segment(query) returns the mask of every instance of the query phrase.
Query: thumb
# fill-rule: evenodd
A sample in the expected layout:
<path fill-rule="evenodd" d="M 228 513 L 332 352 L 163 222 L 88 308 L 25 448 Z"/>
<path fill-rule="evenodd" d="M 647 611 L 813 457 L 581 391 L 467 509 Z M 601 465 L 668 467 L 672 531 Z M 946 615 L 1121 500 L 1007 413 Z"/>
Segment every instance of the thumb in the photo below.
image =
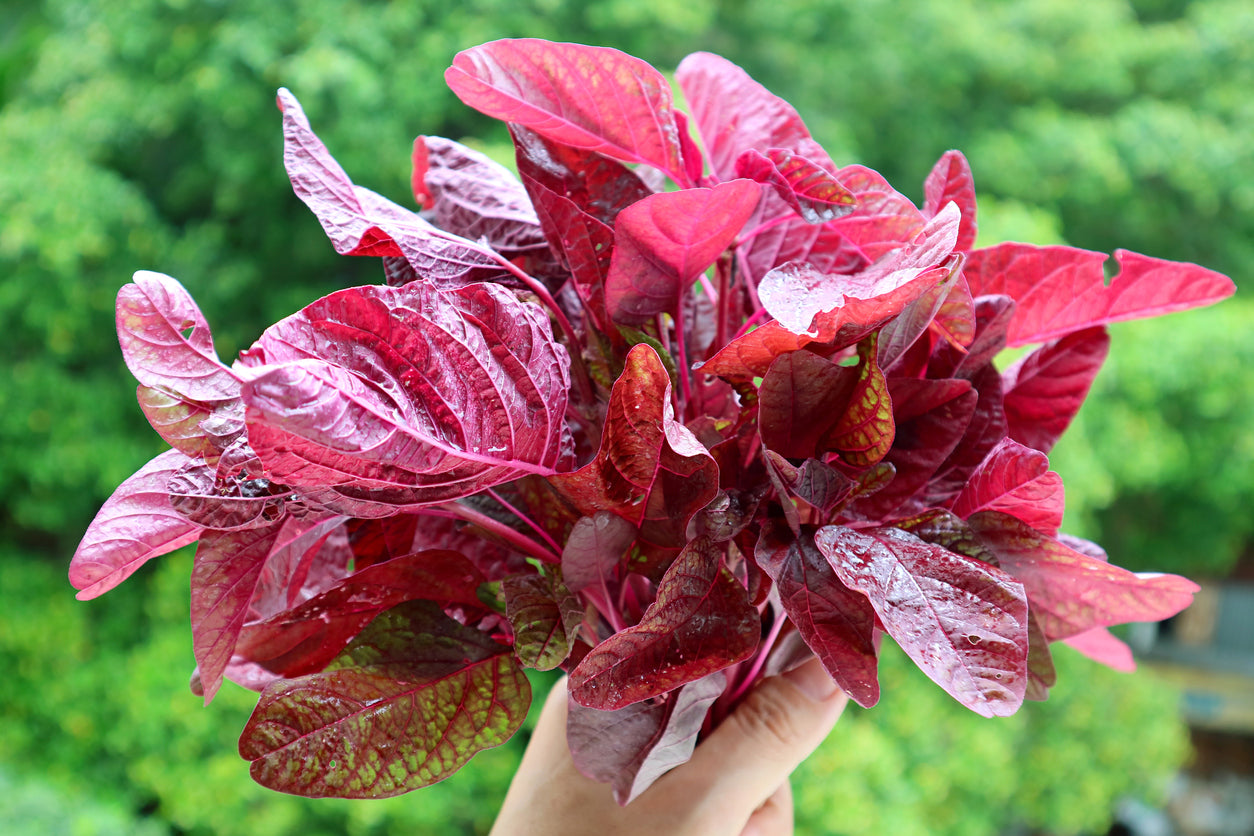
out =
<path fill-rule="evenodd" d="M 738 832 L 754 811 L 767 801 L 802 761 L 814 751 L 832 729 L 849 699 L 841 692 L 816 658 L 791 671 L 759 682 L 738 707 L 695 751 L 682 773 L 694 794 L 708 804 L 709 813 L 728 823 L 730 832 Z"/>

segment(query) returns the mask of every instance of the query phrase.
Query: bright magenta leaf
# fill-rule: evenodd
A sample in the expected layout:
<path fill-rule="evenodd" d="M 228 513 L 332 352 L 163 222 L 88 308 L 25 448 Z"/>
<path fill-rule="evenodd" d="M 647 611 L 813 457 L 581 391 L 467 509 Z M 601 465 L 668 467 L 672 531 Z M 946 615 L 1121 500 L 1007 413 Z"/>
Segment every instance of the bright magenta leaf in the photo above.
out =
<path fill-rule="evenodd" d="M 613 711 L 586 708 L 573 699 L 569 701 L 567 720 L 567 739 L 575 766 L 586 776 L 613 786 L 615 798 L 623 806 L 636 798 L 666 772 L 690 759 L 710 705 L 723 693 L 727 677 L 721 672 L 716 672 L 655 699 L 635 703 Z"/>
<path fill-rule="evenodd" d="M 956 249 L 964 252 L 972 249 L 977 235 L 976 210 L 976 198 L 972 173 L 968 161 L 960 151 L 950 150 L 943 154 L 925 180 L 924 187 L 925 200 L 922 209 L 924 217 L 933 217 L 951 201 L 957 203 L 962 215 L 962 222 L 957 242 Z"/>
<path fill-rule="evenodd" d="M 814 540 L 843 584 L 868 596 L 886 631 L 929 677 L 965 706 L 985 717 L 1012 715 L 1021 706 L 1027 685 L 1028 633 L 1028 605 L 1023 586 L 1005 572 L 892 528 L 858 532 L 838 526 L 820 528 Z"/>
<path fill-rule="evenodd" d="M 954 513 L 964 519 L 980 511 L 1001 511 L 1017 518 L 1038 530 L 1050 534 L 1056 533 L 1062 521 L 1064 506 L 1064 491 L 1061 477 L 1049 469 L 1049 462 L 1044 454 L 1008 438 L 1001 441 L 976 470 L 951 506 Z"/>
<path fill-rule="evenodd" d="M 1004 372 L 1002 385 L 1009 436 L 1023 444 L 1047 453 L 1070 424 L 1084 401 L 1109 351 L 1110 339 L 1104 326 L 1076 332 L 1046 344 L 1021 358 Z"/>
<path fill-rule="evenodd" d="M 192 460 L 178 450 L 169 450 L 157 456 L 119 486 L 96 515 L 75 552 L 69 568 L 69 582 L 79 591 L 76 597 L 80 600 L 93 599 L 116 587 L 146 562 L 197 540 L 203 530 L 173 508 L 167 486 L 171 478 Z"/>
<path fill-rule="evenodd" d="M 606 300 L 610 315 L 622 324 L 639 324 L 659 313 L 677 314 L 681 296 L 700 273 L 713 264 L 741 230 L 757 205 L 761 188 L 751 180 L 737 179 L 709 188 L 697 188 L 654 194 L 631 205 L 620 213 L 615 224 L 615 247 L 606 284 Z"/>
<path fill-rule="evenodd" d="M 837 180 L 857 199 L 854 211 L 831 222 L 830 226 L 859 248 L 869 260 L 876 261 L 886 254 L 912 242 L 929 221 L 908 198 L 895 190 L 877 171 L 857 165 L 851 165 L 836 171 Z"/>
<path fill-rule="evenodd" d="M 836 576 L 824 555 L 814 544 L 814 529 L 806 527 L 797 537 L 777 525 L 765 528 L 758 539 L 754 554 L 756 562 L 772 578 L 784 609 L 803 639 L 839 686 L 859 705 L 869 708 L 879 701 L 878 657 L 874 635 L 876 616 L 867 596 L 848 587 Z"/>
<path fill-rule="evenodd" d="M 771 187 L 782 199 L 808 223 L 815 224 L 824 223 L 853 211 L 856 200 L 853 194 L 839 182 L 835 174 L 799 154 L 780 148 L 770 148 L 764 153 L 751 149 L 746 151 L 736 160 L 736 176 L 747 178 Z"/>
<path fill-rule="evenodd" d="M 1131 650 L 1128 645 L 1116 637 L 1105 627 L 1097 627 L 1075 635 L 1063 640 L 1064 643 L 1086 656 L 1119 672 L 1130 673 L 1136 671 L 1136 663 Z"/>
<path fill-rule="evenodd" d="M 407 602 L 377 617 L 325 672 L 277 682 L 266 688 L 240 739 L 240 754 L 251 763 L 252 778 L 266 787 L 310 797 L 377 798 L 393 796 L 437 782 L 455 772 L 478 751 L 505 743 L 521 725 L 530 703 L 530 686 L 509 650 L 478 631 L 455 622 L 429 602 Z"/>
<path fill-rule="evenodd" d="M 636 625 L 614 634 L 591 650 L 570 674 L 571 697 L 588 708 L 612 710 L 660 695 L 741 661 L 756 651 L 760 635 L 760 618 L 745 589 L 722 564 L 720 547 L 703 536 L 691 542 L 674 561 L 657 586 L 657 597 Z"/>
<path fill-rule="evenodd" d="M 282 515 L 283 501 L 290 496 L 290 491 L 280 485 L 273 485 L 266 479 L 248 478 L 246 474 L 238 472 L 230 458 L 223 458 L 224 466 L 210 467 L 203 461 L 196 460 L 189 462 L 171 477 L 167 485 L 172 506 L 189 520 L 204 528 L 222 531 L 266 525 L 275 521 Z"/>
<path fill-rule="evenodd" d="M 1160 260 L 1120 249 L 1113 254 L 1120 270 L 1107 285 L 1104 272 L 1107 255 L 1065 246 L 1038 247 L 1026 244 L 1008 243 L 971 252 L 964 272 L 974 295 L 1004 294 L 1014 298 L 1018 307 L 1007 338 L 1010 347 L 1057 338 L 1078 330 L 1112 322 L 1155 316 L 1211 304 L 1232 295 L 1236 287 L 1228 277 L 1193 264 Z"/>
<path fill-rule="evenodd" d="M 669 84 L 663 75 L 649 64 L 613 49 L 531 39 L 497 40 L 458 53 L 444 77 L 449 86 L 465 104 L 501 121 L 519 124 L 555 142 L 600 153 L 625 162 L 650 164 L 683 185 L 687 182 Z"/>
<path fill-rule="evenodd" d="M 1156 621 L 1170 617 L 1189 605 L 1198 586 L 1185 578 L 1168 574 L 1136 574 L 1070 548 L 1057 539 L 1033 529 L 1018 519 L 999 512 L 979 512 L 968 521 L 980 538 L 996 555 L 1000 565 L 1023 584 L 1044 632 L 1051 641 L 1066 639 L 1094 628 L 1136 621 Z"/>

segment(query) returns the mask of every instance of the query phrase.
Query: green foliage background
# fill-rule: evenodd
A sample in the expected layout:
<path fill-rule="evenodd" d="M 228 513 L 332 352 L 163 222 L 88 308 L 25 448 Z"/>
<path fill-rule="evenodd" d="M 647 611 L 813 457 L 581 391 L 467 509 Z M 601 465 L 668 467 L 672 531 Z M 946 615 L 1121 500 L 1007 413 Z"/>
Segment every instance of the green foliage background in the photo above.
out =
<path fill-rule="evenodd" d="M 1254 16 L 1247 0 L 1023 0 L 1011 4 L 954 0 L 601 0 L 406 0 L 215 0 L 9 0 L 0 21 L 0 552 L 0 664 L 0 824 L 46 815 L 46 832 L 290 833 L 483 832 L 520 748 L 487 753 L 444 785 L 395 801 L 364 804 L 298 801 L 253 788 L 233 748 L 252 696 L 229 690 L 207 711 L 182 686 L 192 666 L 186 611 L 187 556 L 170 557 L 95 603 L 74 602 L 63 572 L 80 534 L 110 490 L 162 447 L 141 416 L 112 331 L 113 295 L 135 269 L 157 269 L 181 279 L 204 308 L 224 357 L 246 346 L 269 323 L 334 288 L 379 280 L 375 262 L 335 257 L 315 221 L 292 195 L 283 172 L 275 87 L 291 87 L 337 158 L 359 182 L 406 202 L 409 142 L 423 132 L 500 145 L 501 128 L 460 106 L 440 78 L 455 51 L 492 38 L 524 35 L 617 46 L 667 69 L 698 48 L 721 52 L 795 104 L 838 161 L 870 164 L 915 198 L 932 163 L 949 146 L 968 153 L 981 195 L 982 243 L 1015 238 L 1194 260 L 1245 281 L 1254 248 Z M 1065 656 L 1058 696 L 1006 723 L 962 717 L 941 693 L 888 654 L 884 705 L 846 721 L 797 781 L 802 819 L 811 833 L 995 833 L 1018 821 L 1062 832 L 1098 831 L 1119 793 L 1152 792 L 1184 752 L 1170 693 L 1147 677 L 1117 678 Z M 1098 540 L 1128 567 L 1220 576 L 1249 545 L 1251 522 L 1241 503 L 1254 492 L 1250 332 L 1254 308 L 1238 299 L 1213 310 L 1114 327 L 1114 352 L 1083 415 L 1051 457 L 1069 485 L 1069 529 Z"/>

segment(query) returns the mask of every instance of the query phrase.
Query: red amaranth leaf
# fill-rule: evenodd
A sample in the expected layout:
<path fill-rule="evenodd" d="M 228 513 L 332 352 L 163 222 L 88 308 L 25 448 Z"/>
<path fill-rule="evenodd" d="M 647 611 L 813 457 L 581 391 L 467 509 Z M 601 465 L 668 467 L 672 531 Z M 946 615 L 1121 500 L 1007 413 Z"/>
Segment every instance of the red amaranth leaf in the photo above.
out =
<path fill-rule="evenodd" d="M 957 203 L 962 215 L 962 222 L 957 242 L 956 249 L 964 252 L 972 249 L 977 235 L 976 208 L 976 197 L 972 173 L 968 161 L 960 151 L 950 150 L 943 154 L 925 180 L 924 187 L 925 200 L 922 209 L 924 217 L 933 217 L 950 201 Z"/>
<path fill-rule="evenodd" d="M 244 432 L 243 404 L 237 400 L 207 405 L 189 401 L 165 391 L 140 384 L 137 388 L 137 399 L 141 409 L 155 431 L 172 447 L 191 457 L 213 462 L 220 452 Z"/>
<path fill-rule="evenodd" d="M 971 252 L 964 272 L 974 295 L 1006 294 L 1018 304 L 1007 340 L 1011 347 L 1058 338 L 1074 331 L 1108 323 L 1155 316 L 1211 304 L 1232 295 L 1236 287 L 1228 277 L 1190 263 L 1166 261 L 1119 249 L 1113 254 L 1120 270 L 1107 285 L 1104 274 L 1105 254 L 1064 246 L 1039 247 L 1017 243 L 1007 243 Z"/>
<path fill-rule="evenodd" d="M 197 540 L 201 534 L 201 527 L 191 522 L 173 508 L 166 487 L 171 477 L 192 460 L 179 450 L 168 450 L 153 459 L 119 486 L 101 508 L 87 530 L 74 555 L 69 568 L 69 582 L 79 591 L 76 596 L 80 600 L 92 599 L 116 587 L 146 562 Z"/>
<path fill-rule="evenodd" d="M 770 148 L 764 153 L 749 148 L 736 160 L 736 176 L 747 178 L 771 187 L 784 201 L 809 224 L 825 223 L 853 211 L 856 200 L 852 192 L 842 185 L 832 172 L 799 154 L 780 148 Z"/>
<path fill-rule="evenodd" d="M 606 285 L 606 303 L 611 317 L 624 324 L 639 324 L 659 313 L 678 314 L 680 297 L 701 272 L 713 264 L 741 230 L 757 205 L 762 189 L 751 180 L 737 179 L 709 188 L 697 188 L 654 194 L 631 205 L 619 214 L 614 228 L 615 238 L 614 250 Z"/>
<path fill-rule="evenodd" d="M 1089 658 L 1120 672 L 1131 673 L 1136 670 L 1136 663 L 1130 647 L 1112 634 L 1106 627 L 1097 627 L 1075 635 L 1063 640 L 1065 644 Z"/>
<path fill-rule="evenodd" d="M 519 124 L 555 142 L 600 153 L 625 162 L 650 164 L 683 185 L 687 183 L 670 87 L 664 76 L 646 62 L 613 49 L 531 39 L 496 40 L 458 53 L 444 77 L 448 85 L 465 104 L 501 121 Z"/>
<path fill-rule="evenodd" d="M 611 391 L 600 448 L 594 460 L 575 472 L 550 476 L 549 481 L 586 515 L 609 510 L 640 528 L 641 542 L 677 550 L 687 541 L 685 533 L 689 519 L 713 499 L 718 489 L 718 468 L 713 458 L 691 432 L 674 419 L 669 377 L 656 352 L 645 344 L 635 346 L 626 357 L 624 370 Z"/>
<path fill-rule="evenodd" d="M 635 539 L 637 531 L 633 525 L 611 511 L 598 511 L 591 515 L 580 518 L 574 525 L 564 544 L 561 559 L 563 579 L 570 591 L 578 592 L 586 588 L 600 586 L 612 579 L 624 555 Z"/>
<path fill-rule="evenodd" d="M 555 341 L 542 308 L 521 302 L 502 287 L 479 284 L 444 293 L 417 282 L 401 288 L 372 287 L 350 288 L 325 297 L 270 328 L 241 361 L 253 370 L 242 397 L 247 405 L 249 442 L 264 463 L 269 478 L 303 489 L 324 505 L 359 516 L 373 516 L 468 495 L 528 473 L 548 474 L 562 455 L 565 409 L 570 385 L 567 354 Z"/>
<path fill-rule="evenodd" d="M 658 584 L 656 601 L 650 605 L 637 625 L 618 632 L 592 649 L 570 674 L 571 697 L 581 705 L 602 710 L 612 710 L 658 696 L 750 657 L 758 646 L 761 620 L 745 589 L 722 564 L 720 547 L 705 536 L 692 541 L 677 557 Z"/>
<path fill-rule="evenodd" d="M 720 671 L 685 685 L 654 700 L 638 702 L 613 711 L 586 708 L 574 700 L 568 700 L 567 737 L 573 761 L 580 772 L 597 781 L 612 784 L 615 798 L 622 805 L 631 802 L 665 773 L 690 759 L 709 707 L 725 691 L 726 675 Z"/>
<path fill-rule="evenodd" d="M 1002 386 L 1009 436 L 1027 446 L 1048 453 L 1076 415 L 1109 351 L 1110 339 L 1104 326 L 1076 332 L 1046 344 L 1021 358 L 1003 373 Z"/>
<path fill-rule="evenodd" d="M 858 532 L 838 526 L 824 526 L 815 535 L 816 544 L 843 584 L 866 595 L 885 629 L 923 671 L 962 704 L 985 717 L 1015 714 L 1024 699 L 1028 678 L 1028 605 L 1023 586 L 1008 574 L 992 566 L 952 552 L 895 528 Z"/>
<path fill-rule="evenodd" d="M 1044 632 L 1051 641 L 1066 639 L 1094 628 L 1136 621 L 1157 621 L 1174 615 L 1189 605 L 1198 586 L 1185 578 L 1168 574 L 1136 574 L 1074 550 L 1055 538 L 1031 528 L 1022 521 L 1003 513 L 986 511 L 973 514 L 968 522 L 984 544 L 994 552 L 1001 566 L 1023 584 Z"/>
<path fill-rule="evenodd" d="M 859 248 L 872 263 L 888 253 L 912 242 L 931 220 L 924 217 L 908 198 L 898 192 L 876 171 L 859 165 L 851 165 L 837 170 L 836 176 L 840 183 L 853 194 L 856 200 L 854 211 L 831 222 L 830 226 Z"/>
<path fill-rule="evenodd" d="M 510 275 L 489 248 L 439 229 L 415 214 L 370 190 L 354 184 L 313 131 L 295 96 L 281 88 L 277 100 L 283 115 L 285 165 L 295 193 L 317 217 L 337 252 L 343 255 L 402 257 L 422 280 L 442 288 L 459 287 L 471 282 L 497 280 Z"/>
<path fill-rule="evenodd" d="M 859 705 L 869 708 L 879 701 L 878 657 L 874 636 L 876 614 L 866 596 L 847 587 L 839 579 L 814 541 L 814 529 L 805 527 L 798 537 L 777 525 L 764 528 L 757 542 L 754 555 L 756 562 L 772 579 L 785 611 L 807 645 L 819 659 L 833 680 Z"/>
<path fill-rule="evenodd" d="M 1028 630 L 1029 640 L 1028 673 L 1029 680 L 1025 696 L 1026 700 L 1041 701 L 1047 699 L 1049 690 L 1056 682 L 1057 677 L 1048 640 L 1041 629 L 1037 618 L 1029 608 Z"/>
<path fill-rule="evenodd" d="M 514 651 L 523 667 L 541 670 L 550 670 L 562 664 L 568 657 L 584 618 L 584 606 L 557 576 L 533 574 L 511 575 L 502 581 L 502 591 L 505 599 L 508 617 L 514 632 Z"/>
<path fill-rule="evenodd" d="M 1056 533 L 1061 524 L 1064 507 L 1064 490 L 1061 476 L 1050 470 L 1047 456 L 1006 437 L 993 449 L 973 474 L 951 506 L 953 513 L 964 519 L 980 511 L 999 511 L 1014 516 L 1037 530 L 1050 534 Z"/>
<path fill-rule="evenodd" d="M 122 287 L 117 296 L 117 332 L 124 359 L 135 378 L 143 385 L 161 390 L 183 401 L 206 406 L 238 399 L 240 380 L 217 358 L 209 326 L 201 312 L 183 286 L 173 278 L 158 273 L 140 271 L 135 273 L 133 282 Z"/>
<path fill-rule="evenodd" d="M 193 460 L 182 467 L 170 479 L 167 485 L 172 507 L 192 522 L 204 528 L 222 531 L 267 525 L 277 520 L 282 513 L 282 502 L 291 492 L 281 486 L 272 487 L 267 480 L 248 479 L 236 473 L 228 457 L 226 467 L 211 467 L 201 460 Z"/>
<path fill-rule="evenodd" d="M 475 629 L 458 624 L 429 602 L 408 602 L 379 615 L 324 672 L 276 682 L 266 688 L 240 739 L 240 754 L 250 762 L 253 780 L 269 788 L 310 797 L 373 798 L 389 797 L 432 784 L 451 775 L 479 751 L 505 743 L 521 725 L 530 703 L 530 686 L 509 650 Z"/>
<path fill-rule="evenodd" d="M 526 186 L 528 180 L 572 202 L 582 211 L 604 224 L 612 226 L 619 212 L 652 193 L 635 172 L 617 161 L 588 150 L 550 141 L 542 136 L 515 123 L 509 126 L 514 143 L 519 173 Z M 535 191 L 528 185 L 533 203 L 537 203 Z"/>
<path fill-rule="evenodd" d="M 988 363 L 969 378 L 977 399 L 965 432 L 949 455 L 930 478 L 920 498 L 924 503 L 935 506 L 947 506 L 966 485 L 971 476 L 988 455 L 1007 435 L 1000 375 L 992 364 Z"/>

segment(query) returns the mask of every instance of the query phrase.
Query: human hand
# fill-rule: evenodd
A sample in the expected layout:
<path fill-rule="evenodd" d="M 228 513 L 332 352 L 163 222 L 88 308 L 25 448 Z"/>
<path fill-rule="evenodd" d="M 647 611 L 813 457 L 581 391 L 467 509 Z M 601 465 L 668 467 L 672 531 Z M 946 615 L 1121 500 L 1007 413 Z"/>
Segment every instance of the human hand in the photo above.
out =
<path fill-rule="evenodd" d="M 610 786 L 587 778 L 575 768 L 566 741 L 567 689 L 565 679 L 554 685 L 491 833 L 495 836 L 663 836 L 787 836 L 793 832 L 793 811 L 788 776 L 821 743 L 837 721 L 848 700 L 815 659 L 792 671 L 762 681 L 710 736 L 696 747 L 692 759 L 663 776 L 625 808 L 615 802 Z"/>

